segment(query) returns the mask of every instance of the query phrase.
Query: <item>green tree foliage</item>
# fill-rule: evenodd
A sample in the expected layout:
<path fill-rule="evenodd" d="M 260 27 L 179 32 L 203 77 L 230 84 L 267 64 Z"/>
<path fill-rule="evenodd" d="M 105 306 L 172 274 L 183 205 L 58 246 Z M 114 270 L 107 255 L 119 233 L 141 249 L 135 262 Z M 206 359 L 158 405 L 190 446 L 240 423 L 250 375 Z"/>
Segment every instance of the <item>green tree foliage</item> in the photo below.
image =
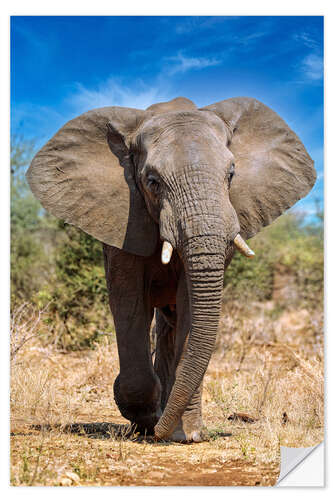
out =
<path fill-rule="evenodd" d="M 324 265 L 323 242 L 323 217 L 320 211 L 316 220 L 309 225 L 304 223 L 304 217 L 300 213 L 290 212 L 279 218 L 267 228 L 250 240 L 250 244 L 256 255 L 254 259 L 245 259 L 237 251 L 226 273 L 225 282 L 225 300 L 268 300 L 272 298 L 277 278 L 281 273 L 293 277 L 296 288 L 295 301 L 309 307 L 315 307 L 323 301 L 323 279 Z M 293 307 L 296 303 L 290 303 Z"/>
<path fill-rule="evenodd" d="M 40 288 L 46 277 L 48 265 L 48 259 L 38 234 L 43 226 L 43 218 L 40 204 L 33 196 L 25 179 L 24 174 L 33 154 L 34 146 L 32 142 L 25 141 L 18 137 L 13 137 L 11 145 L 11 301 L 13 306 L 22 301 L 29 301 Z"/>
<path fill-rule="evenodd" d="M 63 240 L 58 247 L 55 258 L 55 271 L 53 279 L 48 286 L 44 287 L 38 295 L 38 303 L 41 308 L 49 303 L 48 309 L 47 322 L 49 326 L 49 340 L 56 339 L 57 344 L 65 349 L 79 349 L 93 346 L 94 342 L 100 338 L 99 331 L 110 331 L 113 327 L 111 315 L 109 311 L 108 298 L 104 273 L 102 247 L 100 242 L 75 227 L 59 221 L 59 228 L 63 233 Z"/>

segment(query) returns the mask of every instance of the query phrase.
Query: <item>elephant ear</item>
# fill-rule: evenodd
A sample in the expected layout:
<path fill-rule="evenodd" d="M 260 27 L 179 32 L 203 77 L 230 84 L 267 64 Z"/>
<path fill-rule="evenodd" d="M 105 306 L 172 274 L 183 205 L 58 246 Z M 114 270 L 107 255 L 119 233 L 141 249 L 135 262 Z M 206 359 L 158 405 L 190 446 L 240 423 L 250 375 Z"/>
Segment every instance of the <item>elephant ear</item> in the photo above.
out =
<path fill-rule="evenodd" d="M 75 225 L 102 242 L 141 256 L 149 256 L 154 252 L 157 241 L 157 226 L 148 213 L 142 196 L 135 183 L 135 176 L 126 145 L 126 140 L 129 135 L 138 125 L 143 118 L 145 111 L 118 107 L 106 107 L 87 112 L 70 121 L 59 130 L 35 156 L 27 173 L 27 178 L 32 191 L 47 211 L 68 223 Z"/>
<path fill-rule="evenodd" d="M 316 174 L 313 163 L 304 146 L 298 137 L 278 115 L 268 107 L 255 99 L 247 98 L 232 98 L 214 104 L 201 109 L 213 111 L 224 121 L 228 128 L 230 140 L 228 146 L 235 158 L 235 175 L 232 182 L 230 192 L 230 199 L 238 215 L 241 228 L 241 235 L 247 239 L 252 237 L 263 227 L 269 224 L 309 192 L 316 180 Z"/>

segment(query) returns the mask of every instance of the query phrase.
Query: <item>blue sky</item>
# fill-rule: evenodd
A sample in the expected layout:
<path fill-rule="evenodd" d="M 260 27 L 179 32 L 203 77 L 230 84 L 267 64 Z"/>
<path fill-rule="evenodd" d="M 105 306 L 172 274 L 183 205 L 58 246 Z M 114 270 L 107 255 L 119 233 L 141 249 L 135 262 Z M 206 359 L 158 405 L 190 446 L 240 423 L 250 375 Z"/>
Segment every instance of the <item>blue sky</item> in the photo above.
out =
<path fill-rule="evenodd" d="M 52 17 L 11 17 L 11 131 L 36 140 L 37 146 L 42 146 L 66 121 L 83 112 L 96 107 L 114 105 L 144 108 L 156 102 L 182 96 L 190 98 L 200 107 L 231 97 L 240 96 L 255 97 L 277 111 L 300 137 L 315 162 L 318 178 L 316 185 L 309 196 L 297 204 L 298 208 L 311 214 L 315 208 L 315 201 L 323 199 L 323 17 L 275 16 L 158 17 Z"/>

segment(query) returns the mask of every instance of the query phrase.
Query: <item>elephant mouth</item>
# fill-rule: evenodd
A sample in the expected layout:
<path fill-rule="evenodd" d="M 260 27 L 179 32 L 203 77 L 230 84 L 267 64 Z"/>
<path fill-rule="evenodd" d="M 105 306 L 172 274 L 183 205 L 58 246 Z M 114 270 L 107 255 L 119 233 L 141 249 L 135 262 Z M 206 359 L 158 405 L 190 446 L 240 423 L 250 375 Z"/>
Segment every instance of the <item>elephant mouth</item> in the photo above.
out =
<path fill-rule="evenodd" d="M 254 258 L 255 254 L 251 248 L 247 244 L 244 240 L 239 233 L 238 233 L 234 239 L 233 242 L 238 251 L 244 256 L 250 258 Z M 172 256 L 173 251 L 173 247 L 168 241 L 164 241 L 163 244 L 161 254 L 161 262 L 165 265 L 169 263 Z"/>

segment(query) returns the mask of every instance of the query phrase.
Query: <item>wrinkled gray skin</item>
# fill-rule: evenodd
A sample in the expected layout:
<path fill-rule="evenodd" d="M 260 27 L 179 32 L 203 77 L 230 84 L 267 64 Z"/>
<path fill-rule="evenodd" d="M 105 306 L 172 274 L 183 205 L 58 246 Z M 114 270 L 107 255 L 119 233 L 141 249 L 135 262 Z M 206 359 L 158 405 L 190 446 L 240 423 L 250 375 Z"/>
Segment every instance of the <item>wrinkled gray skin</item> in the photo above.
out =
<path fill-rule="evenodd" d="M 239 233 L 245 238 L 251 237 L 307 193 L 315 182 L 315 173 L 312 161 L 301 142 L 278 115 L 258 101 L 247 98 L 228 99 L 199 110 L 192 102 L 183 97 L 169 102 L 153 105 L 145 111 L 113 107 L 90 111 L 66 124 L 34 158 L 27 175 L 32 190 L 47 210 L 66 221 L 76 225 L 103 242 L 106 275 L 111 309 L 115 323 L 120 364 L 120 372 L 114 384 L 114 396 L 122 415 L 136 425 L 141 432 L 155 433 L 156 438 L 193 441 L 202 440 L 201 391 L 202 381 L 214 347 L 220 317 L 224 272 L 234 253 L 233 239 Z M 155 309 L 156 315 L 157 348 L 154 366 L 151 358 L 149 333 Z M 161 264 L 162 241 L 169 241 L 174 249 L 170 264 Z"/>

